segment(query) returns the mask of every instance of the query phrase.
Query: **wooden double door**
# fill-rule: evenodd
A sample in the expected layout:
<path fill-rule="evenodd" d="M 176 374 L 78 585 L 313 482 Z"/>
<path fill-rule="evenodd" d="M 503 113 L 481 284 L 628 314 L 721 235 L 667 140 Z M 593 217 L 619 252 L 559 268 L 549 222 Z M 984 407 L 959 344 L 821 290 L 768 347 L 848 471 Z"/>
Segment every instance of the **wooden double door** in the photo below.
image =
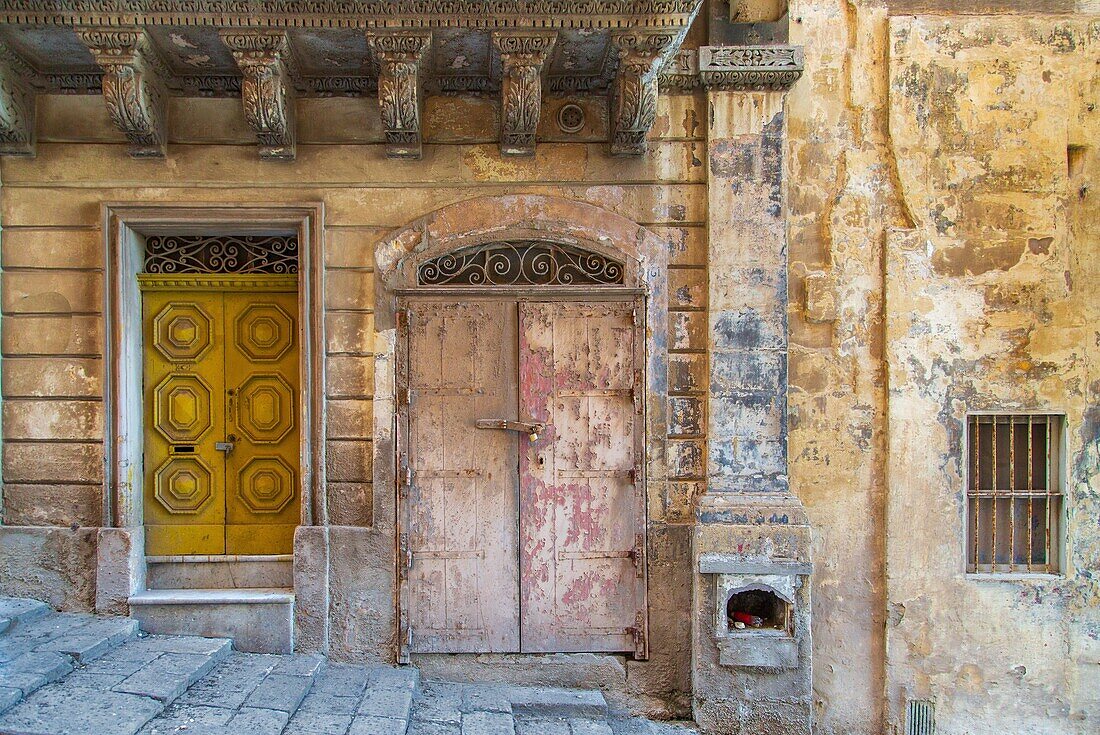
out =
<path fill-rule="evenodd" d="M 186 276 L 142 275 L 144 342 L 145 465 L 144 504 L 147 555 L 291 554 L 300 512 L 299 469 L 300 438 L 298 429 L 299 387 L 298 302 L 296 289 L 285 276 L 202 276 L 188 289 Z"/>
<path fill-rule="evenodd" d="M 644 657 L 646 636 L 646 559 L 642 432 L 644 414 L 641 331 L 635 301 L 544 301 L 486 298 L 409 300 L 403 311 L 404 358 L 399 379 L 402 644 L 406 652 L 535 652 L 628 651 Z"/>

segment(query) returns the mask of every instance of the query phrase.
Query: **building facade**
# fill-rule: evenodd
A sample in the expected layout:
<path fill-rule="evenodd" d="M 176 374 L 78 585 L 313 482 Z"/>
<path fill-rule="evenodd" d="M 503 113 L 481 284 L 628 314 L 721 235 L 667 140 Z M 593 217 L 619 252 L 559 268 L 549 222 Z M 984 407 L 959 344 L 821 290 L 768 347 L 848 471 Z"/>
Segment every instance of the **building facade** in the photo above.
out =
<path fill-rule="evenodd" d="M 599 687 L 620 707 L 656 718 L 694 718 L 707 733 L 1093 733 L 1100 727 L 1100 250 L 1097 207 L 1100 8 L 1091 0 L 953 2 L 930 0 L 215 2 L 0 0 L 0 207 L 3 470 L 0 593 L 41 598 L 60 609 L 134 615 L 150 630 L 233 635 L 244 650 L 323 652 L 335 660 L 414 664 L 433 676 Z"/>

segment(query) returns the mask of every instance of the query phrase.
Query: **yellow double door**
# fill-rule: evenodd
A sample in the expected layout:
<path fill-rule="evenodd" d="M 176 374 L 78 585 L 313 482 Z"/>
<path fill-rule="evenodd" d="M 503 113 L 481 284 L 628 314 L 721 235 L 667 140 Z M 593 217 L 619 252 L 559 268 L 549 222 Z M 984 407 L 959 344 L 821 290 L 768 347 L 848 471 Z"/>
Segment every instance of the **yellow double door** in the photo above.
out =
<path fill-rule="evenodd" d="M 139 276 L 143 291 L 145 440 L 144 511 L 147 555 L 283 554 L 292 552 L 293 534 L 299 520 L 299 371 L 296 285 L 286 277 L 202 277 L 189 289 L 182 276 L 165 277 Z"/>

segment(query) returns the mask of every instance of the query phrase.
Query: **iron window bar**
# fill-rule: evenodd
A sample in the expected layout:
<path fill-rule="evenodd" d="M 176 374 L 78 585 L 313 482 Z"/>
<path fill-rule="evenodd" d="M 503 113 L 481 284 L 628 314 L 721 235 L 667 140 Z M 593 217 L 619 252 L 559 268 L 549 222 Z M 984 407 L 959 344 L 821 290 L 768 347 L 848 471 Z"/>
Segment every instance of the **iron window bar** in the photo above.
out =
<path fill-rule="evenodd" d="M 1055 573 L 1059 570 L 1058 543 L 1062 497 L 1059 457 L 1062 417 L 1054 415 L 980 414 L 968 416 L 968 449 L 970 465 L 967 494 L 969 544 L 967 571 L 973 573 Z"/>

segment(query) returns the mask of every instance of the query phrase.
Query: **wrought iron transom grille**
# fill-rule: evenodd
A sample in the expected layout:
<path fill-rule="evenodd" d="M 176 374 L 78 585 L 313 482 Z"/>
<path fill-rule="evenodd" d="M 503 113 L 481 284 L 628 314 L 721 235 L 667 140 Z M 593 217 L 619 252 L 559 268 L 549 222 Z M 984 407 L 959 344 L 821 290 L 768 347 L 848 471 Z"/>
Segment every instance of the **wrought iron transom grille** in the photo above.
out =
<path fill-rule="evenodd" d="M 519 241 L 499 241 L 460 250 L 442 255 L 421 264 L 418 269 L 418 284 L 426 286 L 459 285 L 482 286 L 615 285 L 623 285 L 624 271 L 622 263 L 598 254 L 569 245 L 541 240 L 523 240 Z"/>
<path fill-rule="evenodd" d="M 299 269 L 298 259 L 299 247 L 297 235 L 284 236 L 174 235 L 170 236 L 151 236 L 146 239 L 144 272 L 155 274 L 219 273 L 232 274 L 297 274 Z"/>

